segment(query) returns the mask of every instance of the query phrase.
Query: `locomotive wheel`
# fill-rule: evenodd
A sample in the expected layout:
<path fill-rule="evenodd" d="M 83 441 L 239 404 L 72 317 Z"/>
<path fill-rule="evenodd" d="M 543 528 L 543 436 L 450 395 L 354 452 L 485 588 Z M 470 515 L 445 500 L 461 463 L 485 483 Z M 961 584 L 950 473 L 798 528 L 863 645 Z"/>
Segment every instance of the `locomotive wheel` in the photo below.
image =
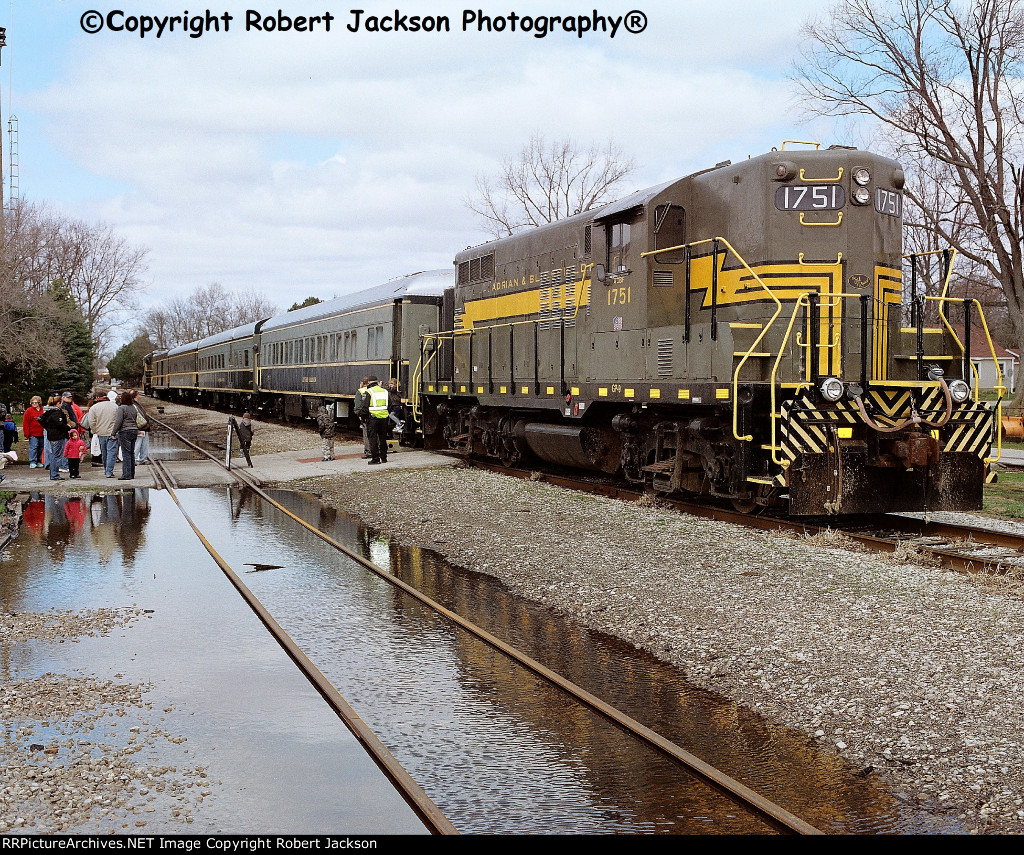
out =
<path fill-rule="evenodd" d="M 742 498 L 732 498 L 730 502 L 736 511 L 743 514 L 753 514 L 764 508 L 758 504 L 754 499 Z"/>

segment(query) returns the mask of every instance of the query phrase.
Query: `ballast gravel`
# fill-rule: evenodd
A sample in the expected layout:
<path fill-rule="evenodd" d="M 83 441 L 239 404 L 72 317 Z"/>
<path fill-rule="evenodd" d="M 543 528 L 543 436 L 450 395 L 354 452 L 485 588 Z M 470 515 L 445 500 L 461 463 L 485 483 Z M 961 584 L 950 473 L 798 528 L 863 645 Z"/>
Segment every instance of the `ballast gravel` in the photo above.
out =
<path fill-rule="evenodd" d="M 1024 587 L 1020 578 L 969 576 L 939 569 L 904 551 L 888 557 L 862 551 L 835 532 L 808 538 L 760 532 L 640 502 L 632 503 L 568 491 L 551 485 L 457 467 L 440 469 L 388 470 L 279 485 L 305 489 L 401 541 L 436 550 L 454 564 L 497 577 L 515 593 L 567 613 L 591 627 L 627 641 L 682 669 L 687 679 L 827 743 L 857 767 L 887 779 L 898 794 L 925 810 L 957 818 L 968 833 L 1024 833 L 1023 705 Z"/>
<path fill-rule="evenodd" d="M 192 765 L 183 754 L 177 766 L 145 760 L 154 747 L 166 742 L 178 747 L 188 740 L 149 720 L 158 712 L 146 698 L 147 687 L 119 679 L 102 679 L 80 672 L 65 674 L 45 673 L 20 678 L 13 664 L 0 687 L 0 723 L 6 737 L 0 741 L 0 834 L 45 834 L 77 832 L 132 833 L 174 829 L 182 833 L 188 829 L 195 807 L 210 793 L 206 767 Z M 146 612 L 135 607 L 117 609 L 61 610 L 39 613 L 5 613 L 0 616 L 0 641 L 9 656 L 27 642 L 72 643 L 84 636 L 98 637 L 129 626 Z"/>

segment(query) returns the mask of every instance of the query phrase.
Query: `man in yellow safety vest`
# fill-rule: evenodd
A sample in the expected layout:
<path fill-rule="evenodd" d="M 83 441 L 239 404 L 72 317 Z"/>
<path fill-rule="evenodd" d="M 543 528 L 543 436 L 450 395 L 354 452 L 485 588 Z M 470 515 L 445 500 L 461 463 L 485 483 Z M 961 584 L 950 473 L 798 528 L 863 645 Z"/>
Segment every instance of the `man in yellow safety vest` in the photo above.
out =
<path fill-rule="evenodd" d="M 381 387 L 377 378 L 372 376 L 368 378 L 368 385 L 364 392 L 364 406 L 369 415 L 369 425 L 367 431 L 370 444 L 370 450 L 371 458 L 368 465 L 377 465 L 387 462 L 387 436 L 389 411 L 387 390 Z"/>

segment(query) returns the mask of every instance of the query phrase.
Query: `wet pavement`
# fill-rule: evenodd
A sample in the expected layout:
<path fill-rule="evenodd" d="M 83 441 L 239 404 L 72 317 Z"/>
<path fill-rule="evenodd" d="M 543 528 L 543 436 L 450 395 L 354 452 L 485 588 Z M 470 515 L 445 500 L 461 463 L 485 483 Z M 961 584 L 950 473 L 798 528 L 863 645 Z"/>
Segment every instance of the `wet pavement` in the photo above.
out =
<path fill-rule="evenodd" d="M 245 472 L 258 484 L 275 482 L 280 483 L 312 477 L 366 471 L 367 462 L 363 457 L 361 444 L 354 442 L 337 442 L 335 459 L 326 462 L 314 450 L 306 449 L 253 456 L 251 468 L 237 452 L 232 458 L 231 467 Z M 9 465 L 3 471 L 5 478 L 0 489 L 14 491 L 66 492 L 81 489 L 116 489 L 122 487 L 157 487 L 151 465 L 137 465 L 134 478 L 128 481 L 120 481 L 121 463 L 114 465 L 114 478 L 108 480 L 102 466 L 95 466 L 88 460 L 82 462 L 79 479 L 73 480 L 64 472 L 61 481 L 50 481 L 48 469 L 30 469 L 26 459 Z M 168 471 L 179 487 L 192 487 L 234 484 L 235 480 L 218 462 L 184 447 L 169 432 L 153 431 L 149 453 L 165 462 Z M 389 462 L 381 469 L 451 466 L 459 462 L 455 459 L 389 443 Z M 210 450 L 222 462 L 226 459 L 224 451 Z"/>
<path fill-rule="evenodd" d="M 0 567 L 0 664 L 4 694 L 0 829 L 18 831 L 207 833 L 423 833 L 425 829 L 363 749 L 271 637 L 203 549 L 165 492 L 136 489 L 81 497 L 35 496 L 26 504 L 20 534 L 4 551 Z M 79 637 L 21 637 L 9 629 L 31 614 L 61 611 L 87 615 Z M 13 702 L 41 684 L 52 685 L 53 696 L 38 714 L 12 719 Z M 89 614 L 98 609 L 116 610 L 125 620 L 106 634 L 89 635 Z M 14 768 L 29 768 L 36 783 L 19 792 Z M 106 777 L 114 767 L 124 779 L 115 791 Z M 78 772 L 86 759 L 93 763 L 88 784 Z M 70 791 L 76 793 L 78 814 L 67 807 Z"/>

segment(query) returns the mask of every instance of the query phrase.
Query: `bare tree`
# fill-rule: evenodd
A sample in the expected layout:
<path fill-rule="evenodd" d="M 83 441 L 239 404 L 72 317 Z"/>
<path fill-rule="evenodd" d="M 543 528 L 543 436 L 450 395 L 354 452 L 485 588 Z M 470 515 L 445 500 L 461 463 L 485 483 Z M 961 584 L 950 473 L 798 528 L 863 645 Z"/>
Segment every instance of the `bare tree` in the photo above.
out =
<path fill-rule="evenodd" d="M 8 254 L 13 253 L 8 271 L 39 294 L 58 284 L 65 287 L 85 320 L 95 349 L 100 352 L 107 343 L 112 329 L 123 322 L 126 312 L 136 307 L 136 297 L 144 288 L 145 257 L 148 250 L 133 247 L 110 226 L 89 224 L 84 221 L 53 215 L 44 206 L 23 202 L 8 214 L 9 225 L 15 232 L 8 243 Z"/>
<path fill-rule="evenodd" d="M 516 157 L 503 159 L 501 173 L 496 177 L 476 176 L 476 195 L 465 200 L 467 206 L 484 220 L 490 233 L 497 237 L 510 235 L 523 228 L 538 225 L 580 213 L 608 200 L 615 187 L 635 170 L 635 162 L 610 140 L 603 149 L 595 145 L 584 150 L 571 139 L 548 142 L 539 134 L 534 134 Z"/>
<path fill-rule="evenodd" d="M 251 289 L 239 292 L 233 292 L 231 306 L 231 327 L 239 326 L 271 317 L 278 313 L 278 309 L 265 294 Z"/>
<path fill-rule="evenodd" d="M 59 329 L 66 312 L 54 295 L 45 276 L 46 259 L 52 236 L 42 209 L 23 201 L 12 205 L 3 213 L 4 228 L 0 236 L 0 363 L 25 371 L 44 366 L 57 364 L 62 356 L 61 339 L 54 331 Z"/>
<path fill-rule="evenodd" d="M 251 290 L 234 293 L 230 292 L 219 283 L 214 282 L 204 286 L 198 286 L 186 297 L 174 297 L 162 305 L 153 307 L 145 312 L 139 326 L 139 331 L 146 334 L 158 348 L 173 348 L 239 326 L 271 317 L 277 313 L 277 309 L 264 294 Z"/>
<path fill-rule="evenodd" d="M 64 267 L 60 277 L 68 286 L 72 296 L 82 312 L 97 350 L 108 344 L 111 331 L 122 324 L 126 313 L 138 307 L 138 294 L 143 291 L 147 249 L 135 247 L 106 224 L 91 225 L 82 221 L 66 220 L 59 224 L 57 264 Z"/>
<path fill-rule="evenodd" d="M 933 174 L 947 176 L 955 190 L 937 210 L 930 207 L 931 198 L 915 197 L 914 185 L 908 183 L 907 194 L 922 212 L 930 229 L 996 282 L 1003 293 L 1014 344 L 1024 353 L 1024 90 L 1020 81 L 1024 68 L 1024 0 L 840 0 L 826 19 L 806 23 L 803 32 L 807 45 L 795 74 L 811 111 L 821 115 L 870 117 L 898 140 L 902 152 L 918 154 L 938 165 Z M 949 214 L 954 204 L 969 215 L 952 229 Z M 1020 384 L 1013 404 L 1024 406 L 1024 386 Z"/>

